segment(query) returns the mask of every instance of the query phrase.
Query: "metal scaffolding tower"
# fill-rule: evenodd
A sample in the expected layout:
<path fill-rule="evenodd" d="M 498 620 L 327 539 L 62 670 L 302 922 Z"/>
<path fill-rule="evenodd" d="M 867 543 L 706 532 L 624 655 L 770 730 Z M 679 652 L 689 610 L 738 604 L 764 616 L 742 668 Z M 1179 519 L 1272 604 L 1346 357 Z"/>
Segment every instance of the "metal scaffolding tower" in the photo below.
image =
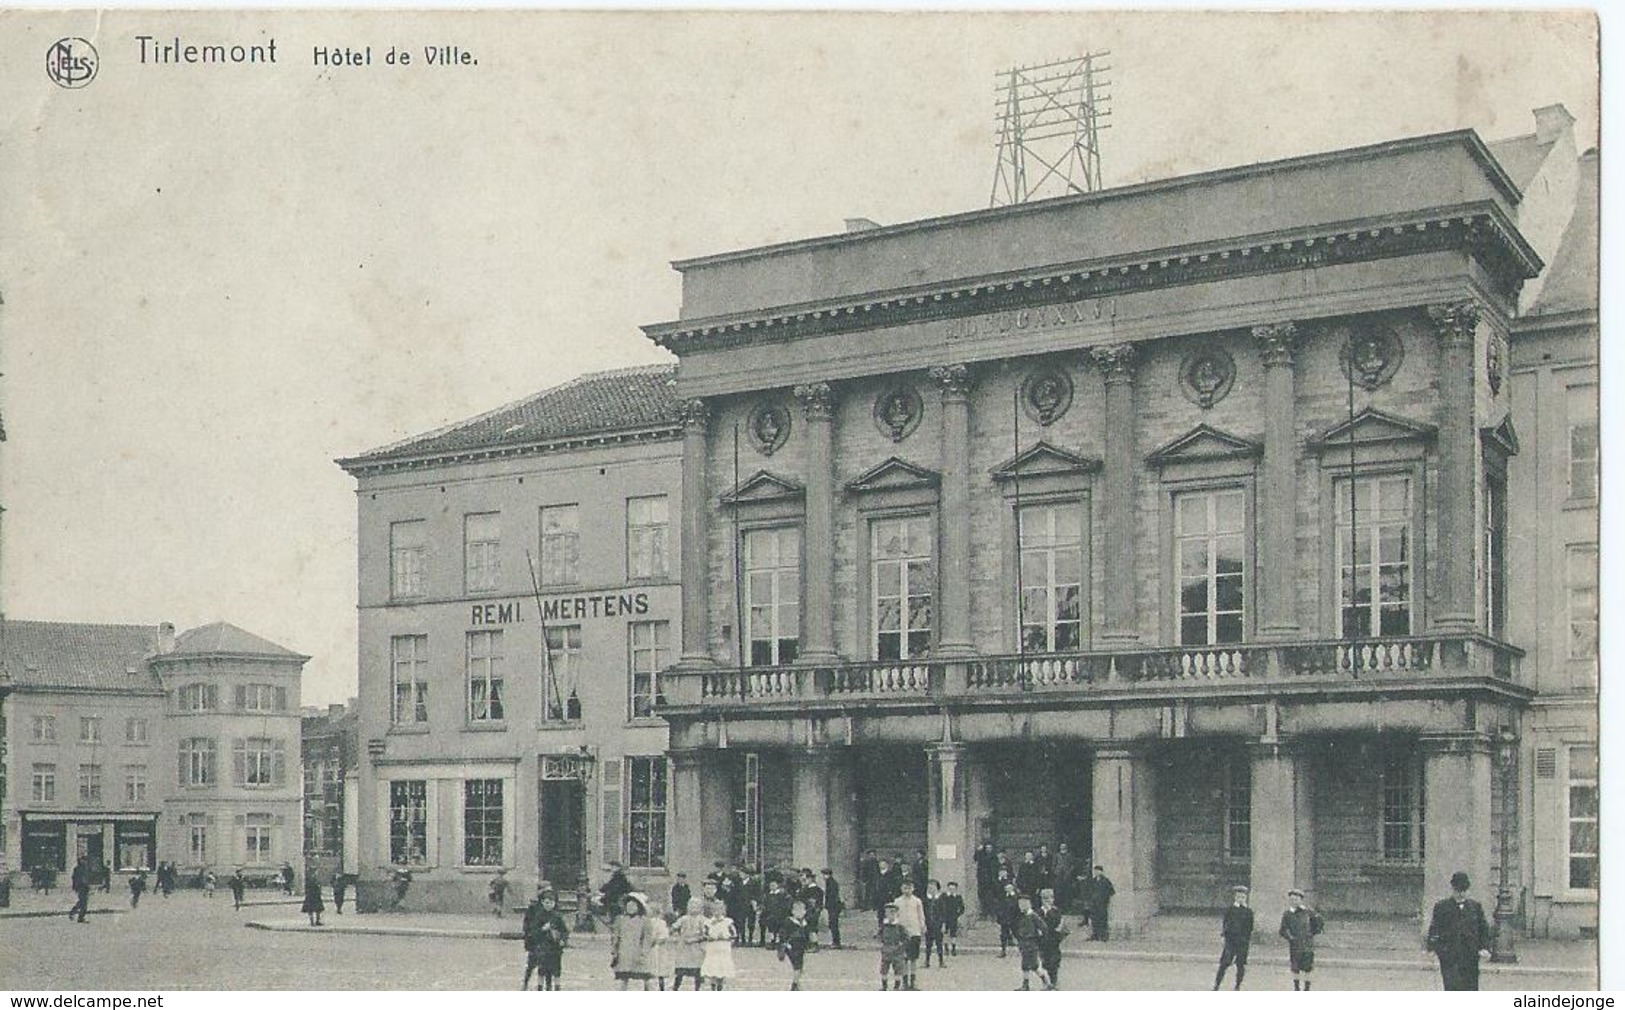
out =
<path fill-rule="evenodd" d="M 998 159 L 990 205 L 998 208 L 1040 198 L 1095 191 L 1102 188 L 1099 133 L 1108 127 L 1110 95 L 1102 90 L 1110 84 L 1102 75 L 1112 69 L 1104 63 L 1110 51 L 1096 51 L 1085 55 L 1026 67 L 1017 67 L 997 74 Z"/>

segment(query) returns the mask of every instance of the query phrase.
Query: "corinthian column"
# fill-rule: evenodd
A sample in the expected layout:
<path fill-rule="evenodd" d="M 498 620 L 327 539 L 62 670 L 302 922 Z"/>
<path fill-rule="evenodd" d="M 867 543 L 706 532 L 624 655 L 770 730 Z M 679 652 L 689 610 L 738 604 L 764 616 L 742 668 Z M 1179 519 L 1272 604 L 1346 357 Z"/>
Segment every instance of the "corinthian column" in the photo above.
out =
<path fill-rule="evenodd" d="M 1259 629 L 1262 638 L 1292 638 L 1298 631 L 1295 589 L 1296 547 L 1296 434 L 1294 357 L 1298 336 L 1294 322 L 1254 326 L 1252 332 L 1264 364 L 1266 433 L 1263 466 L 1263 497 L 1257 542 L 1261 573 L 1262 602 Z"/>
<path fill-rule="evenodd" d="M 949 657 L 974 653 L 970 630 L 970 549 L 972 530 L 970 503 L 969 400 L 971 377 L 969 368 L 962 363 L 930 368 L 928 375 L 941 391 L 942 415 L 941 453 L 942 457 L 941 514 L 940 631 L 936 654 Z"/>
<path fill-rule="evenodd" d="M 704 400 L 691 399 L 680 404 L 680 417 L 683 429 L 681 484 L 682 494 L 680 560 L 682 592 L 682 665 L 689 667 L 713 665 L 709 650 L 709 599 L 708 530 L 711 504 L 707 477 L 710 407 Z"/>
<path fill-rule="evenodd" d="M 1474 347 L 1480 308 L 1474 301 L 1429 305 L 1426 312 L 1440 340 L 1438 457 L 1440 473 L 1438 497 L 1438 554 L 1443 560 L 1437 568 L 1440 583 L 1431 623 L 1436 629 L 1466 629 L 1474 624 L 1476 529 L 1474 499 L 1476 444 L 1474 417 Z"/>
<path fill-rule="evenodd" d="M 1105 524 L 1105 626 L 1102 637 L 1106 643 L 1125 644 L 1138 640 L 1137 592 L 1138 587 L 1135 545 L 1138 520 L 1136 494 L 1139 463 L 1136 442 L 1134 395 L 1134 378 L 1137 361 L 1136 347 L 1127 343 L 1094 348 L 1091 354 L 1105 381 L 1105 443 L 1103 513 Z"/>
<path fill-rule="evenodd" d="M 793 393 L 802 406 L 807 425 L 805 516 L 804 523 L 803 634 L 798 663 L 830 663 L 838 659 L 834 646 L 833 586 L 835 577 L 834 540 L 834 496 L 833 433 L 834 395 L 829 384 L 821 382 L 796 386 Z"/>

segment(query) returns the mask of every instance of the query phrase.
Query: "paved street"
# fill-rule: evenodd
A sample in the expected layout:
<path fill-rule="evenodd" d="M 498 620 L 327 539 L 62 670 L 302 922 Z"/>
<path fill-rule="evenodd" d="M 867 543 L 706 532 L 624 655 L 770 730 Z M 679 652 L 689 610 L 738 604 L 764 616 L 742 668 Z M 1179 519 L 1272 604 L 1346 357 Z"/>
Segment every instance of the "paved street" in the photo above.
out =
<path fill-rule="evenodd" d="M 225 891 L 210 900 L 195 892 L 180 892 L 168 900 L 148 895 L 134 912 L 114 895 L 94 895 L 91 908 L 118 911 L 94 916 L 84 926 L 70 922 L 64 914 L 25 918 L 14 913 L 66 909 L 72 898 L 59 892 L 48 898 L 22 893 L 0 920 L 0 989 L 412 989 L 469 990 L 517 988 L 524 957 L 517 941 L 464 937 L 376 935 L 336 931 L 360 927 L 441 928 L 473 932 L 495 930 L 495 920 L 470 917 L 323 916 L 336 930 L 319 932 L 295 928 L 304 921 L 295 904 L 258 905 L 235 912 Z M 1069 954 L 1062 971 L 1062 989 L 1204 989 L 1212 984 L 1208 952 L 1168 951 L 1158 953 L 1085 945 L 1088 949 Z M 1485 989 L 1594 988 L 1593 972 L 1583 966 L 1594 957 L 1594 945 L 1533 945 L 1523 964 L 1512 970 L 1486 967 Z M 1437 989 L 1439 979 L 1429 960 L 1419 953 L 1412 957 L 1389 955 L 1388 962 L 1325 964 L 1316 972 L 1319 989 Z M 945 969 L 921 970 L 921 989 L 1011 989 L 1020 983 L 1016 959 L 980 952 L 962 954 Z M 808 958 L 807 989 L 867 989 L 878 985 L 874 950 L 823 951 Z M 566 955 L 564 989 L 611 989 L 605 941 L 585 936 Z M 777 989 L 787 987 L 787 970 L 769 952 L 746 948 L 737 954 L 741 973 L 734 988 Z M 1291 983 L 1276 950 L 1257 947 L 1248 988 L 1287 988 Z M 292 930 L 247 929 L 249 920 Z M 507 918 L 501 926 L 517 929 L 517 919 Z"/>

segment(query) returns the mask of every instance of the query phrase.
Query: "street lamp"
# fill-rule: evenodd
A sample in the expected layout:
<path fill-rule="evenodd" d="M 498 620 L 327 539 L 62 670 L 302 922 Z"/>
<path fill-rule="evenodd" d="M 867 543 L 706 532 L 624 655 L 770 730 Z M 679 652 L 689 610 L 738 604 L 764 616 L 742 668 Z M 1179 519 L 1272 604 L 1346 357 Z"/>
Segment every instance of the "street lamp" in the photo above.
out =
<path fill-rule="evenodd" d="M 1511 727 L 1503 726 L 1497 735 L 1497 758 L 1501 779 L 1500 858 L 1499 884 L 1493 917 L 1495 922 L 1491 961 L 1497 963 L 1515 963 L 1517 958 L 1512 920 L 1514 916 L 1513 899 L 1509 878 L 1511 834 L 1514 825 L 1517 799 L 1515 775 L 1518 739 Z"/>

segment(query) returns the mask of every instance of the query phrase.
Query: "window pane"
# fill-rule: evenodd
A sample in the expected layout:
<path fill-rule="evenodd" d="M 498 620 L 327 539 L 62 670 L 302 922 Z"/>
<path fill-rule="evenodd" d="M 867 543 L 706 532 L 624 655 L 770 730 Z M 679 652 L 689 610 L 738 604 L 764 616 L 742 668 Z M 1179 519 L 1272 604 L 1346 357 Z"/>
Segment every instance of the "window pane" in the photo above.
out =
<path fill-rule="evenodd" d="M 1569 816 L 1581 818 L 1595 818 L 1599 816 L 1598 801 L 1598 791 L 1596 787 L 1582 787 L 1576 786 L 1569 789 Z M 1571 848 L 1580 848 L 1571 842 Z"/>

